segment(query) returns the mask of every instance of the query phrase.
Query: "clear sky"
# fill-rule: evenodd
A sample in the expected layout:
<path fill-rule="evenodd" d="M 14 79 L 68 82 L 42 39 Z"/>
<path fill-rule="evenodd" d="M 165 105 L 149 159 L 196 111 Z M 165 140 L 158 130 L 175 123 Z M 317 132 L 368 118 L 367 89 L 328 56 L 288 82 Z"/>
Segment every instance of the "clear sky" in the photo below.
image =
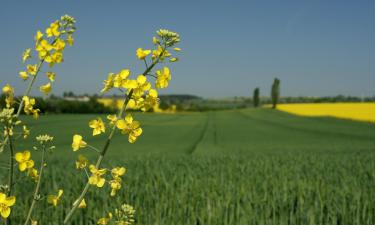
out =
<path fill-rule="evenodd" d="M 77 19 L 76 46 L 65 51 L 65 62 L 56 68 L 57 76 L 54 91 L 57 95 L 69 90 L 79 93 L 96 93 L 102 88 L 102 80 L 106 78 L 108 72 L 116 72 L 123 68 L 130 68 L 135 74 L 143 70 L 143 64 L 136 59 L 135 50 L 139 47 L 148 48 L 152 47 L 151 39 L 157 29 L 166 28 L 181 33 L 181 61 L 171 65 L 173 79 L 168 89 L 162 93 L 175 93 L 194 94 L 206 97 L 249 96 L 255 87 L 260 86 L 262 95 L 268 95 L 273 77 L 281 78 L 282 95 L 295 96 L 299 95 L 312 96 L 335 95 L 339 94 L 363 96 L 375 96 L 375 1 L 349 0 L 294 0 L 253 0 L 171 1 L 96 1 L 92 0 L 40 1 L 2 0 L 0 4 L 0 84 L 10 83 L 18 89 L 24 89 L 24 85 L 18 77 L 18 72 L 24 68 L 21 59 L 22 50 L 33 46 L 33 38 L 37 29 L 45 29 L 50 23 L 64 14 L 70 14 Z"/>

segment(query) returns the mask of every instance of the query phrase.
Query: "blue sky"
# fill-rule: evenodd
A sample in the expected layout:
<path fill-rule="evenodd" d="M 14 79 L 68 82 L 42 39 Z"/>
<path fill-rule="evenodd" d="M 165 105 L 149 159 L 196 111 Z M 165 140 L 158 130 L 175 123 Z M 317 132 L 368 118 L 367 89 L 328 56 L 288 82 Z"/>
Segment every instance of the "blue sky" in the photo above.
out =
<path fill-rule="evenodd" d="M 18 77 L 18 72 L 24 67 L 21 61 L 21 55 L 24 49 L 33 46 L 33 37 L 37 29 L 45 29 L 50 23 L 64 14 L 70 14 L 77 19 L 76 45 L 66 50 L 64 63 L 56 67 L 57 77 L 54 89 L 56 95 L 68 90 L 78 93 L 96 93 L 102 88 L 102 82 L 109 72 L 116 72 L 123 68 L 129 68 L 136 74 L 143 70 L 143 64 L 136 59 L 135 51 L 137 47 L 152 48 L 151 39 L 157 29 L 166 28 L 180 33 L 182 42 L 180 46 L 183 50 L 180 62 L 170 65 L 173 79 L 168 89 L 162 93 L 175 93 L 194 94 L 207 97 L 242 96 L 249 96 L 255 87 L 260 86 L 262 95 L 268 95 L 273 78 L 277 77 L 281 79 L 282 96 L 318 96 L 343 94 L 347 95 L 368 96 L 375 96 L 375 1 L 315 0 L 317 1 L 291 0 L 193 1 L 72 1 L 30 1 L 1 1 L 0 10 L 0 84 L 10 83 L 20 90 L 24 90 L 24 85 Z"/>

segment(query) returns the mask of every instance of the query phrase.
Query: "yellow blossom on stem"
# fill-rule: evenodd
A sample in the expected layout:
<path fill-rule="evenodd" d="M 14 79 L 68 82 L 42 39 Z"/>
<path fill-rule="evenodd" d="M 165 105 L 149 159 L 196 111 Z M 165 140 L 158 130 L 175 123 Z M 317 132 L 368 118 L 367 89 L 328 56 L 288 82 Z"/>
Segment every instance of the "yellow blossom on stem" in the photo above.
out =
<path fill-rule="evenodd" d="M 13 87 L 8 84 L 7 84 L 2 88 L 2 92 L 5 94 L 13 94 L 14 92 L 14 91 Z"/>
<path fill-rule="evenodd" d="M 111 125 L 115 125 L 117 121 L 118 120 L 117 115 L 108 115 L 107 118 L 110 122 Z"/>
<path fill-rule="evenodd" d="M 145 100 L 144 100 L 142 105 L 141 108 L 142 111 L 147 111 L 155 106 L 159 101 L 158 94 L 156 90 L 155 89 L 151 89 L 148 93 L 148 95 L 146 95 Z"/>
<path fill-rule="evenodd" d="M 30 132 L 30 131 L 25 124 L 24 126 L 23 124 L 23 134 L 22 132 L 23 136 L 24 140 L 25 139 L 29 136 Z"/>
<path fill-rule="evenodd" d="M 136 51 L 136 53 L 137 57 L 141 60 L 145 59 L 147 56 L 148 55 L 151 53 L 151 50 L 143 50 L 142 48 L 138 48 Z"/>
<path fill-rule="evenodd" d="M 33 114 L 34 118 L 37 119 L 39 115 L 40 110 L 38 109 L 34 109 L 33 107 L 35 104 L 36 103 L 34 98 L 29 98 L 28 96 L 24 96 L 23 98 L 24 104 L 24 111 L 27 115 L 32 114 Z"/>
<path fill-rule="evenodd" d="M 40 91 L 46 95 L 48 95 L 50 92 L 52 88 L 51 85 L 51 83 L 47 83 L 47 84 L 40 86 Z"/>
<path fill-rule="evenodd" d="M 119 177 L 117 177 L 110 181 L 109 182 L 111 189 L 110 196 L 112 196 L 112 197 L 116 195 L 117 191 L 121 189 L 121 183 L 122 179 Z"/>
<path fill-rule="evenodd" d="M 87 144 L 83 139 L 81 135 L 75 134 L 73 137 L 72 147 L 73 151 L 76 151 L 87 146 Z"/>
<path fill-rule="evenodd" d="M 124 119 L 120 120 L 118 120 L 116 124 L 117 128 L 121 130 L 123 134 L 127 134 L 129 135 L 128 140 L 130 143 L 134 143 L 137 139 L 142 133 L 142 127 L 141 129 L 140 124 L 138 121 L 134 121 L 132 116 L 131 114 L 127 114 Z"/>
<path fill-rule="evenodd" d="M 58 204 L 62 195 L 63 195 L 63 190 L 61 189 L 60 188 L 57 195 L 48 195 L 47 197 L 47 201 L 50 205 L 51 204 L 56 207 Z"/>
<path fill-rule="evenodd" d="M 98 135 L 105 132 L 105 126 L 101 118 L 99 118 L 97 119 L 91 120 L 89 123 L 89 127 L 92 128 L 93 128 L 93 136 Z"/>
<path fill-rule="evenodd" d="M 86 208 L 87 204 L 86 205 L 85 199 L 81 199 L 83 200 L 79 203 L 78 208 L 82 209 Z M 73 204 L 73 206 L 76 205 L 78 200 L 76 200 Z"/>
<path fill-rule="evenodd" d="M 97 224 L 102 225 L 107 225 L 112 218 L 112 216 L 113 216 L 111 212 L 110 214 L 109 212 L 108 217 L 104 217 L 100 218 L 97 222 Z"/>
<path fill-rule="evenodd" d="M 55 22 L 50 24 L 50 27 L 46 29 L 47 38 L 48 37 L 56 36 L 54 37 L 56 37 L 60 35 L 60 31 L 59 30 L 60 26 L 60 22 L 59 21 L 55 21 Z"/>
<path fill-rule="evenodd" d="M 112 169 L 111 172 L 112 176 L 115 178 L 117 178 L 124 175 L 126 172 L 126 168 L 122 167 L 116 167 Z"/>
<path fill-rule="evenodd" d="M 57 75 L 53 72 L 46 72 L 46 75 L 48 79 L 52 82 L 56 81 L 55 80 L 55 75 Z"/>
<path fill-rule="evenodd" d="M 16 201 L 16 197 L 14 196 L 7 197 L 5 193 L 0 192 L 0 213 L 1 217 L 6 218 L 4 219 L 8 218 L 11 212 L 11 206 L 13 206 L 14 205 Z"/>
<path fill-rule="evenodd" d="M 65 46 L 65 42 L 61 39 L 57 39 L 53 45 L 53 47 L 56 51 L 60 51 L 64 50 Z"/>
<path fill-rule="evenodd" d="M 63 62 L 63 56 L 62 52 L 58 51 L 54 52 L 53 54 L 49 55 L 45 58 L 45 62 L 49 63 L 49 67 L 53 67 L 55 64 L 59 64 L 59 63 Z"/>
<path fill-rule="evenodd" d="M 43 39 L 38 43 L 38 45 L 36 47 L 36 52 L 37 50 L 40 59 L 44 59 L 47 55 L 49 55 L 51 50 L 53 49 L 52 45 L 50 45 L 48 41 Z"/>
<path fill-rule="evenodd" d="M 38 172 L 38 170 L 34 168 L 29 168 L 27 172 L 27 175 L 31 177 L 33 180 L 37 181 L 38 177 L 39 177 Z"/>
<path fill-rule="evenodd" d="M 23 71 L 19 72 L 19 75 L 24 81 L 28 79 L 29 77 L 29 76 L 26 71 Z"/>
<path fill-rule="evenodd" d="M 88 159 L 82 155 L 79 155 L 76 161 L 76 169 L 82 169 L 86 168 L 86 167 L 88 164 Z"/>
<path fill-rule="evenodd" d="M 146 76 L 142 75 L 139 75 L 137 78 L 136 83 L 136 87 L 134 87 L 133 92 L 133 98 L 138 98 L 144 95 L 144 92 L 149 90 L 151 87 L 151 85 L 147 80 Z"/>
<path fill-rule="evenodd" d="M 23 152 L 19 152 L 15 154 L 15 158 L 19 165 L 19 170 L 21 171 L 25 171 L 27 169 L 33 168 L 34 166 L 34 161 L 30 159 L 31 155 L 30 151 L 27 150 Z"/>
<path fill-rule="evenodd" d="M 108 76 L 107 80 L 105 80 L 103 81 L 104 87 L 101 91 L 102 93 L 105 92 L 109 91 L 112 87 L 113 89 L 114 83 L 114 73 L 110 73 Z"/>
<path fill-rule="evenodd" d="M 34 65 L 27 65 L 27 73 L 32 75 L 36 75 L 37 71 L 37 65 L 36 64 Z"/>
<path fill-rule="evenodd" d="M 157 78 L 156 83 L 156 88 L 164 88 L 168 87 L 169 81 L 171 80 L 171 76 L 170 71 L 168 67 L 164 67 L 163 70 L 160 70 L 156 71 Z"/>
<path fill-rule="evenodd" d="M 119 73 L 114 76 L 113 82 L 113 86 L 117 88 L 125 86 L 124 85 L 124 84 L 127 80 L 130 75 L 130 70 L 126 69 L 124 69 L 119 72 Z"/>
<path fill-rule="evenodd" d="M 182 51 L 181 50 L 181 48 L 176 47 L 172 49 L 175 51 L 178 52 Z"/>
<path fill-rule="evenodd" d="M 29 48 L 27 49 L 23 52 L 22 58 L 23 62 L 24 62 L 31 57 L 30 52 L 31 54 L 31 49 Z"/>
<path fill-rule="evenodd" d="M 39 42 L 43 36 L 43 33 L 42 32 L 38 30 L 36 34 L 34 39 L 35 39 L 36 42 Z"/>
<path fill-rule="evenodd" d="M 92 173 L 90 177 L 89 178 L 89 184 L 94 185 L 95 185 L 100 188 L 104 186 L 105 182 L 105 178 L 102 177 L 106 172 L 108 170 L 104 169 L 99 169 L 94 166 L 95 165 L 90 165 L 89 168 L 90 172 Z"/>
<path fill-rule="evenodd" d="M 2 89 L 3 92 L 6 96 L 5 103 L 6 101 L 6 107 L 9 108 L 10 108 L 12 104 L 13 106 L 14 100 L 14 88 L 8 84 L 6 84 Z"/>

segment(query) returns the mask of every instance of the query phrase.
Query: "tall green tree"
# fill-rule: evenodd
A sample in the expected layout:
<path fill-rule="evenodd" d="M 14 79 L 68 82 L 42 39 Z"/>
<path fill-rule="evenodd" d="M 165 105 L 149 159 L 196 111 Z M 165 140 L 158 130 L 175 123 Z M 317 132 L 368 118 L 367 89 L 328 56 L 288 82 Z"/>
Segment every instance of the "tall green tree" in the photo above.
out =
<path fill-rule="evenodd" d="M 254 107 L 258 107 L 260 103 L 260 91 L 259 87 L 258 87 L 254 89 L 253 96 L 253 103 Z"/>
<path fill-rule="evenodd" d="M 272 107 L 273 108 L 275 109 L 279 101 L 280 95 L 280 80 L 277 78 L 275 78 L 273 83 L 272 86 L 271 91 Z"/>

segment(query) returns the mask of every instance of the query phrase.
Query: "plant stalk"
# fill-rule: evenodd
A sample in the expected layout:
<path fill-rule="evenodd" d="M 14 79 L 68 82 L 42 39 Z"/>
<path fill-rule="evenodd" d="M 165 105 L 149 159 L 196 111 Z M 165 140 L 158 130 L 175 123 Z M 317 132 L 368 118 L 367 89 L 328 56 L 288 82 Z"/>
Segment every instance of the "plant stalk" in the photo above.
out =
<path fill-rule="evenodd" d="M 13 157 L 14 153 L 14 147 L 12 138 L 10 136 L 9 141 L 9 147 L 10 151 L 9 162 L 10 165 L 8 179 L 8 191 L 7 196 L 10 196 L 12 191 L 13 184 L 14 172 L 14 161 Z M 11 219 L 8 217 L 5 222 L 6 225 L 11 225 Z"/>
<path fill-rule="evenodd" d="M 40 172 L 37 183 L 34 193 L 32 203 L 29 209 L 27 217 L 25 221 L 24 225 L 27 225 L 29 221 L 31 218 L 32 213 L 38 198 L 41 182 L 43 173 L 45 157 L 45 147 L 43 147 L 42 157 L 41 159 Z"/>
<path fill-rule="evenodd" d="M 77 200 L 74 202 L 78 203 L 73 205 L 73 206 L 65 218 L 63 224 L 67 224 L 78 207 L 79 204 L 83 199 L 88 191 L 90 186 L 89 182 L 88 180 L 83 190 Z M 96 163 L 96 168 L 99 168 L 106 153 L 111 142 L 113 136 L 116 130 L 116 125 L 113 126 L 113 127 L 99 156 Z M 131 89 L 128 95 L 125 97 L 123 106 L 122 107 L 117 116 L 119 118 L 121 118 L 126 109 L 128 103 L 133 93 L 133 89 Z M 164 49 L 157 59 L 149 66 L 151 67 L 147 67 L 143 74 L 144 76 L 150 72 L 153 68 L 159 61 L 165 50 L 166 49 Z"/>

